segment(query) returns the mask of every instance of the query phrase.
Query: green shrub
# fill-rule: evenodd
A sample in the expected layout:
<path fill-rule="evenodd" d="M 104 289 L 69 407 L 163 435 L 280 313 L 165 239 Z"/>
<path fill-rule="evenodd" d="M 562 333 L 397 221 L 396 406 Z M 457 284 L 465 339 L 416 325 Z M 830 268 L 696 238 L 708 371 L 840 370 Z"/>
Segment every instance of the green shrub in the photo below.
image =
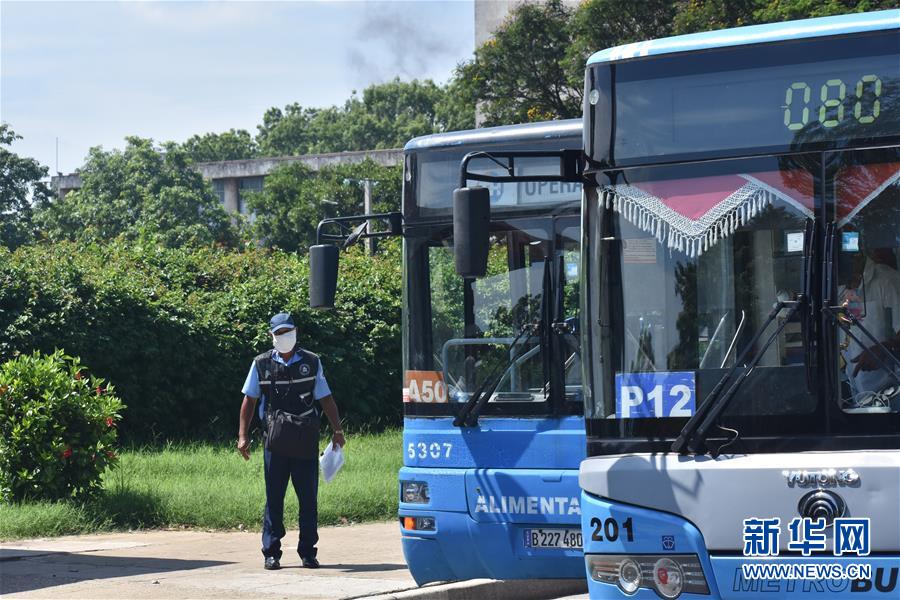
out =
<path fill-rule="evenodd" d="M 100 489 L 102 472 L 115 462 L 116 425 L 122 408 L 121 402 L 102 379 L 87 375 L 79 361 L 57 351 L 50 355 L 43 355 L 37 352 L 23 355 L 0 365 L 0 494 L 1 500 L 83 498 Z"/>
<path fill-rule="evenodd" d="M 337 306 L 332 312 L 308 309 L 308 265 L 305 256 L 251 247 L 240 252 L 222 249 L 174 249 L 126 244 L 82 245 L 67 243 L 22 247 L 11 253 L 0 248 L 0 361 L 34 350 L 52 352 L 56 347 L 78 356 L 92 372 L 112 382 L 127 406 L 120 434 L 129 441 L 233 437 L 236 433 L 242 385 L 254 356 L 272 346 L 266 329 L 270 316 L 284 309 L 296 319 L 300 344 L 322 356 L 325 373 L 343 416 L 352 426 L 397 424 L 401 410 L 401 363 L 400 318 L 401 288 L 399 244 L 383 243 L 384 254 L 372 258 L 356 250 L 342 254 Z"/>

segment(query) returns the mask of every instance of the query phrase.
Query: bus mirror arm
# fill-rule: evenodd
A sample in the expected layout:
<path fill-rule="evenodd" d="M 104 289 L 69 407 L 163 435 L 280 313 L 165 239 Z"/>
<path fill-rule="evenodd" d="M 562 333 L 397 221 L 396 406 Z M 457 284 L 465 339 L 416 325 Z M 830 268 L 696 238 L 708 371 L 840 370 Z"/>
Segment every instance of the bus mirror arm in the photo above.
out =
<path fill-rule="evenodd" d="M 806 384 L 808 393 L 812 393 L 815 387 L 813 371 L 815 360 L 813 355 L 815 348 L 813 344 L 816 312 L 812 310 L 809 301 L 804 305 L 801 315 L 801 333 L 803 346 L 806 357 L 805 364 Z M 808 299 L 812 297 L 813 262 L 812 257 L 816 247 L 816 229 L 814 220 L 808 218 L 805 226 L 801 295 Z"/>
<path fill-rule="evenodd" d="M 317 226 L 316 235 L 316 244 L 309 248 L 310 273 L 309 278 L 309 303 L 311 308 L 320 309 L 330 309 L 334 307 L 337 284 L 339 260 L 339 249 L 335 244 L 323 242 L 343 242 L 344 249 L 361 239 L 390 237 L 402 234 L 402 215 L 398 212 L 390 212 L 323 219 Z M 367 232 L 369 222 L 375 220 L 385 220 L 388 224 L 388 230 L 374 232 Z M 325 228 L 330 225 L 337 225 L 341 233 L 325 233 Z M 356 221 L 362 221 L 355 229 L 350 230 L 349 224 Z"/>

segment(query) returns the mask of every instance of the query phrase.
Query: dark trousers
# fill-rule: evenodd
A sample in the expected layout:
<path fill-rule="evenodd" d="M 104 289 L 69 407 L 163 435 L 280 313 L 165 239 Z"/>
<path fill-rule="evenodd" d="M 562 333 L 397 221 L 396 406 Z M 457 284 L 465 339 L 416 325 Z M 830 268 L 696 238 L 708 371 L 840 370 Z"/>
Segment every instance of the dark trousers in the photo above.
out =
<path fill-rule="evenodd" d="M 264 455 L 266 495 L 266 504 L 262 532 L 262 552 L 266 557 L 273 556 L 280 559 L 282 555 L 281 540 L 285 535 L 284 516 L 284 501 L 289 478 L 292 482 L 299 502 L 299 516 L 300 536 L 298 546 L 298 553 L 301 558 L 314 558 L 317 552 L 316 545 L 318 540 L 317 519 L 318 459 L 301 460 L 277 455 L 265 450 Z"/>

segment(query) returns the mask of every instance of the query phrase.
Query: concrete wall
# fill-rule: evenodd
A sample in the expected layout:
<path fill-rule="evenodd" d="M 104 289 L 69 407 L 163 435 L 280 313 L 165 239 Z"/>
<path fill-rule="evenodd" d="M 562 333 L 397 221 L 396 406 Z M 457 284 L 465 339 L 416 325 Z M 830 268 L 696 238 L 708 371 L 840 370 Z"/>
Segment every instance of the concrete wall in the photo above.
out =
<path fill-rule="evenodd" d="M 380 150 L 330 153 L 289 157 L 280 157 L 227 161 L 199 163 L 195 167 L 206 180 L 221 181 L 223 188 L 221 197 L 225 208 L 230 212 L 239 212 L 241 206 L 240 199 L 240 179 L 264 176 L 280 165 L 297 162 L 303 163 L 314 171 L 326 166 L 357 164 L 369 159 L 382 166 L 390 166 L 401 165 L 403 161 L 403 149 Z M 51 177 L 51 186 L 58 191 L 59 196 L 62 200 L 69 191 L 81 188 L 82 182 L 80 175 L 76 173 Z"/>

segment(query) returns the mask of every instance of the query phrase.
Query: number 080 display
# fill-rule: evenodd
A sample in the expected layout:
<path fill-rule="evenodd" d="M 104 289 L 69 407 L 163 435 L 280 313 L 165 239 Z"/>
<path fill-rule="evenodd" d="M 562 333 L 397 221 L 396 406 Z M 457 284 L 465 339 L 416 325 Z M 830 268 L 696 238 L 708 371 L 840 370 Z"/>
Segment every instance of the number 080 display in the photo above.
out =
<path fill-rule="evenodd" d="M 874 74 L 869 74 L 861 77 L 856 83 L 854 91 L 856 100 L 853 106 L 853 115 L 858 123 L 865 124 L 874 122 L 880 116 L 881 108 L 882 79 Z M 847 85 L 840 79 L 829 79 L 822 84 L 819 90 L 820 103 L 814 113 L 823 127 L 831 128 L 836 126 L 845 119 L 845 101 L 847 93 Z M 812 90 L 808 83 L 802 81 L 791 83 L 785 92 L 784 107 L 784 125 L 791 131 L 800 130 L 810 122 L 810 103 L 812 96 Z"/>

